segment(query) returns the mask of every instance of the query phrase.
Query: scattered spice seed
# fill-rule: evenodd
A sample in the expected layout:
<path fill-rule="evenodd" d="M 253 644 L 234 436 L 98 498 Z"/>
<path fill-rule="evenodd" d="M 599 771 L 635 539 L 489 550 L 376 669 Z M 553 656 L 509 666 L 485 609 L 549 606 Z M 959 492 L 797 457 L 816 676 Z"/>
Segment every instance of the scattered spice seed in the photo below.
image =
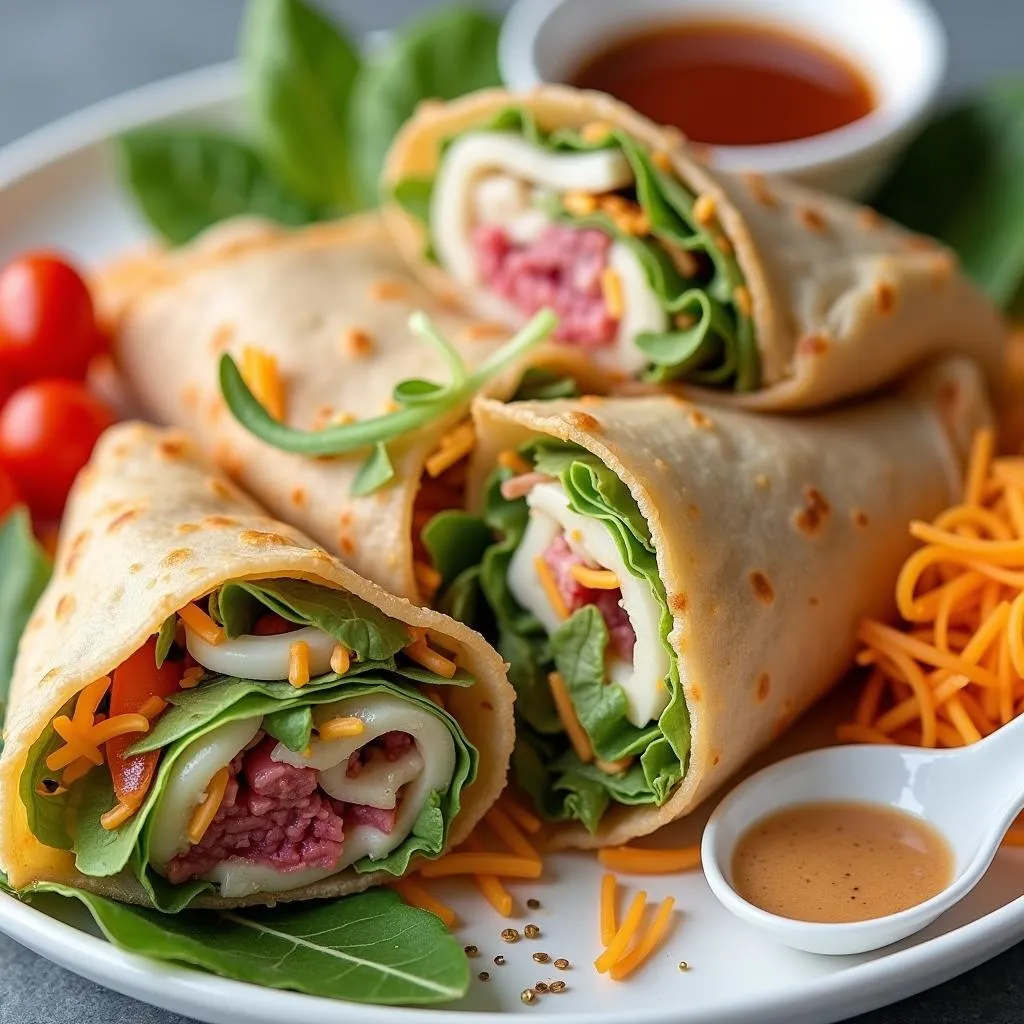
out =
<path fill-rule="evenodd" d="M 686 971 L 690 968 L 686 961 L 680 961 L 677 968 L 681 971 Z"/>
<path fill-rule="evenodd" d="M 569 961 L 565 958 L 559 958 L 554 961 L 554 967 L 560 970 L 564 970 L 569 969 L 570 965 Z"/>
<path fill-rule="evenodd" d="M 539 909 L 541 905 L 540 901 L 534 898 L 529 898 L 526 902 L 527 907 L 530 909 Z"/>
<path fill-rule="evenodd" d="M 499 954 L 493 957 L 493 963 L 498 966 L 503 966 L 505 963 L 505 957 Z"/>
<path fill-rule="evenodd" d="M 501 939 L 507 943 L 515 943 L 519 941 L 520 935 L 517 929 L 513 928 L 505 928 L 500 934 Z M 527 926 L 527 933 L 529 936 L 529 926 Z"/>
<path fill-rule="evenodd" d="M 566 982 L 559 980 L 551 983 L 548 990 L 553 993 L 559 993 L 565 991 L 567 987 Z"/>
<path fill-rule="evenodd" d="M 544 993 L 548 991 L 549 987 L 547 983 L 543 981 L 538 981 L 534 987 L 534 991 L 540 993 Z"/>
<path fill-rule="evenodd" d="M 476 958 L 479 954 L 479 948 L 475 945 L 468 945 L 464 947 L 464 951 L 467 957 L 472 958 Z"/>
<path fill-rule="evenodd" d="M 521 1001 L 526 1004 L 531 1004 L 535 1002 L 537 997 L 533 989 L 526 989 L 521 992 Z"/>
<path fill-rule="evenodd" d="M 533 961 L 539 963 L 546 963 L 550 961 L 550 956 L 545 952 L 534 952 L 532 956 Z"/>
<path fill-rule="evenodd" d="M 478 975 L 479 980 L 483 982 L 487 982 L 490 978 L 490 974 L 486 971 L 481 971 Z"/>
<path fill-rule="evenodd" d="M 524 933 L 527 938 L 534 939 L 540 936 L 541 932 L 539 926 L 533 923 L 528 923 L 524 928 Z"/>

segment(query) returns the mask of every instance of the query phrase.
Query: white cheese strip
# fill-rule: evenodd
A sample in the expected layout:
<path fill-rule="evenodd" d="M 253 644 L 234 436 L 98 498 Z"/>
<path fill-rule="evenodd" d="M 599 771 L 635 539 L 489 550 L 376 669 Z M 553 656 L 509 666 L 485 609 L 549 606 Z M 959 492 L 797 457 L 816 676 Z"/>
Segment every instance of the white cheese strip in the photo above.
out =
<path fill-rule="evenodd" d="M 305 642 L 309 649 L 309 675 L 313 678 L 330 672 L 330 659 L 337 642 L 326 633 L 314 627 L 307 627 L 286 633 L 265 636 L 245 635 L 212 646 L 186 625 L 186 645 L 189 652 L 200 665 L 215 673 L 258 681 L 274 681 L 288 679 L 290 648 L 293 643 Z"/>
<path fill-rule="evenodd" d="M 559 533 L 563 533 L 570 547 L 592 565 L 614 572 L 620 583 L 623 607 L 636 635 L 632 660 L 628 663 L 610 653 L 607 661 L 609 678 L 623 688 L 628 702 L 628 720 L 635 726 L 642 727 L 657 719 L 668 703 L 668 694 L 663 682 L 670 668 L 669 657 L 660 636 L 661 607 L 648 584 L 630 573 L 608 528 L 600 521 L 583 516 L 570 509 L 567 495 L 559 482 L 537 484 L 526 497 L 530 518 L 524 536 L 511 561 L 508 577 L 509 589 L 518 603 L 538 618 L 549 634 L 562 624 L 537 576 L 535 560 Z"/>
<path fill-rule="evenodd" d="M 470 286 L 477 284 L 476 259 L 472 243 L 472 231 L 478 206 L 474 199 L 480 180 L 500 171 L 530 186 L 561 192 L 577 190 L 596 194 L 617 190 L 634 182 L 633 173 L 623 153 L 615 149 L 576 153 L 557 153 L 515 135 L 499 132 L 477 132 L 464 135 L 449 146 L 438 170 L 431 203 L 431 235 L 439 262 L 461 285 Z M 516 194 L 507 190 L 488 200 L 486 193 L 482 200 L 485 210 L 496 206 L 508 216 L 510 202 L 515 204 Z"/>
<path fill-rule="evenodd" d="M 645 332 L 663 333 L 668 325 L 668 314 L 648 280 L 645 270 L 636 254 L 625 244 L 617 241 L 611 248 L 608 267 L 618 275 L 622 294 L 623 314 L 619 321 L 614 348 L 615 357 L 614 361 L 616 368 L 630 374 L 637 374 L 646 368 L 648 361 L 646 355 L 635 343 L 636 336 Z M 603 361 L 606 357 L 603 350 L 596 350 L 594 355 Z"/>

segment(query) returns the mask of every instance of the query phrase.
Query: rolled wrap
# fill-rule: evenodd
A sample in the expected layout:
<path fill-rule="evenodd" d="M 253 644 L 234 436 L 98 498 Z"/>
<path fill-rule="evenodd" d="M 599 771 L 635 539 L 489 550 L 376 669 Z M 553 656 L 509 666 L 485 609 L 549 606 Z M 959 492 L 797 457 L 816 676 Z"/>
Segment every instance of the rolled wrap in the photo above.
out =
<path fill-rule="evenodd" d="M 692 204 L 678 230 L 688 235 L 689 256 L 666 244 L 685 281 L 677 288 L 715 291 L 719 317 L 730 321 L 740 353 L 755 344 L 756 357 L 746 373 L 720 382 L 700 399 L 727 402 L 766 412 L 818 408 L 891 382 L 926 357 L 945 351 L 972 355 L 994 379 L 1004 332 L 997 311 L 959 270 L 951 252 L 884 219 L 867 208 L 781 180 L 730 174 L 698 162 L 677 131 L 661 128 L 604 94 L 548 85 L 519 96 L 491 89 L 446 104 L 426 103 L 397 136 L 384 168 L 385 218 L 400 249 L 419 277 L 438 295 L 457 291 L 471 307 L 516 325 L 522 318 L 522 305 L 499 298 L 481 281 L 483 264 L 463 257 L 461 270 L 446 259 L 441 237 L 469 230 L 474 222 L 473 189 L 485 174 L 501 169 L 530 188 L 542 174 L 534 155 L 501 153 L 493 140 L 470 152 L 456 150 L 459 142 L 475 132 L 495 130 L 500 136 L 523 138 L 522 126 L 508 121 L 508 111 L 523 111 L 542 135 L 561 132 L 563 139 L 542 146 L 547 178 L 544 199 L 526 200 L 557 211 L 560 224 L 593 225 L 593 198 L 603 199 L 585 184 L 597 179 L 621 192 L 613 167 L 579 166 L 562 174 L 557 162 L 609 152 L 595 148 L 610 128 L 623 132 L 645 156 L 652 179 L 664 178 L 663 196 L 685 187 L 682 205 Z M 608 262 L 617 272 L 622 336 L 614 344 L 591 342 L 587 352 L 606 369 L 649 378 L 647 357 L 635 349 L 629 325 L 651 331 L 651 311 L 643 299 L 652 286 L 622 252 L 619 267 L 613 250 Z M 447 198 L 461 208 L 435 225 L 440 193 L 438 170 L 459 164 L 461 188 Z M 715 284 L 687 278 L 685 264 L 700 254 L 715 253 Z M 488 196 L 493 216 L 500 220 L 523 198 L 504 189 Z M 585 278 L 592 273 L 594 254 L 574 256 L 576 271 Z M 675 379 L 692 384 L 705 380 L 698 365 Z M 535 262 L 555 258 L 566 242 L 555 240 Z M 678 307 L 691 319 L 701 313 L 696 299 Z M 656 334 L 686 327 L 670 319 Z M 521 222 L 516 229 L 535 237 L 536 226 Z M 645 232 L 626 226 L 626 235 Z M 580 321 L 589 330 L 594 317 Z M 636 181 L 628 166 L 625 180 Z"/>
<path fill-rule="evenodd" d="M 555 832 L 554 845 L 588 847 L 622 843 L 688 813 L 823 694 L 851 664 L 860 620 L 891 613 L 893 578 L 913 545 L 907 523 L 931 516 L 959 499 L 963 464 L 973 431 L 989 422 L 990 413 L 979 373 L 967 360 L 950 360 L 925 370 L 897 394 L 826 415 L 799 418 L 759 417 L 734 410 L 701 408 L 670 397 L 501 404 L 479 399 L 474 410 L 479 439 L 472 476 L 478 497 L 501 452 L 546 438 L 572 442 L 598 458 L 627 488 L 649 531 L 671 624 L 668 643 L 678 668 L 690 734 L 668 737 L 688 753 L 682 779 L 661 805 L 608 806 L 594 832 L 567 821 Z M 525 716 L 528 693 L 519 693 L 518 709 Z M 657 671 L 652 660 L 640 667 L 649 675 Z"/>
<path fill-rule="evenodd" d="M 468 413 L 465 407 L 388 446 L 396 477 L 387 487 L 360 498 L 349 493 L 366 453 L 319 459 L 282 452 L 248 433 L 225 407 L 218 381 L 218 363 L 224 351 L 239 360 L 248 345 L 276 358 L 285 389 L 285 422 L 304 431 L 326 426 L 339 414 L 361 420 L 387 412 L 396 383 L 413 377 L 446 382 L 450 373 L 438 352 L 409 333 L 410 313 L 425 310 L 473 368 L 509 339 L 509 330 L 466 317 L 432 295 L 410 275 L 375 214 L 293 231 L 249 219 L 225 222 L 184 248 L 135 260 L 97 278 L 101 307 L 112 324 L 115 358 L 148 418 L 188 430 L 218 464 L 278 517 L 294 524 L 387 591 L 416 599 L 420 595 L 413 570 L 412 515 L 425 461 L 454 422 Z M 516 384 L 513 376 L 492 382 L 498 398 Z"/>
<path fill-rule="evenodd" d="M 472 677 L 472 685 L 443 687 L 447 708 L 479 755 L 476 780 L 461 790 L 461 808 L 447 835 L 452 844 L 465 837 L 503 788 L 513 738 L 512 697 L 501 659 L 480 636 L 456 621 L 388 594 L 340 563 L 298 530 L 268 516 L 234 486 L 214 472 L 184 435 L 140 424 L 124 424 L 107 431 L 75 485 L 67 507 L 52 580 L 28 624 L 18 652 L 5 726 L 6 745 L 0 760 L 0 865 L 15 888 L 46 878 L 128 901 L 145 902 L 146 896 L 137 879 L 127 871 L 111 877 L 91 877 L 76 870 L 73 854 L 44 845 L 31 832 L 19 787 L 32 746 L 50 721 L 92 681 L 112 672 L 159 630 L 169 616 L 230 580 L 302 580 L 354 595 L 405 626 L 421 628 Z M 394 875 L 350 870 L 290 891 L 228 899 L 205 893 L 193 905 L 220 906 L 341 895 L 392 879 Z"/>

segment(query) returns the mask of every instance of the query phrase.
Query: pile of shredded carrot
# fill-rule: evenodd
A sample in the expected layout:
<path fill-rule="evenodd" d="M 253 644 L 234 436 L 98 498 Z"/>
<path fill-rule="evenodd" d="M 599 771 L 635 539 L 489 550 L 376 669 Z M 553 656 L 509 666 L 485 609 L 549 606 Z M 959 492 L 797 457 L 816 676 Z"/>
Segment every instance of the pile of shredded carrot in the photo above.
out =
<path fill-rule="evenodd" d="M 864 646 L 856 662 L 871 669 L 853 720 L 838 727 L 836 736 L 844 742 L 903 743 L 927 747 L 959 747 L 979 740 L 1024 711 L 1024 457 L 993 457 L 994 433 L 983 429 L 973 439 L 962 503 L 944 511 L 930 523 L 914 521 L 909 532 L 923 545 L 907 559 L 896 582 L 896 601 L 903 623 L 898 629 L 872 619 L 863 623 L 858 634 Z"/>

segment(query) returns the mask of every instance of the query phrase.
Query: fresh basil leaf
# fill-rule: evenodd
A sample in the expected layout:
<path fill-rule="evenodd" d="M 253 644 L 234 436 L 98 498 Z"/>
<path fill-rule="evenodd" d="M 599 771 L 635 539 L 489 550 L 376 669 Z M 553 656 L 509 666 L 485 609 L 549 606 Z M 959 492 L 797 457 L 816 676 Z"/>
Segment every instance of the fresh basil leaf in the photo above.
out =
<path fill-rule="evenodd" d="M 313 725 L 312 713 L 309 706 L 300 706 L 270 713 L 263 718 L 262 728 L 265 732 L 282 743 L 294 752 L 301 752 L 309 746 L 311 740 Z"/>
<path fill-rule="evenodd" d="M 57 883 L 38 883 L 20 895 L 27 900 L 45 892 L 80 900 L 109 941 L 118 948 L 160 961 L 190 965 L 225 978 L 332 999 L 383 1005 L 425 1005 L 459 999 L 468 990 L 469 966 L 461 945 L 432 913 L 405 905 L 396 894 L 383 888 L 338 900 L 288 904 L 261 910 L 207 912 L 193 911 L 174 916 L 130 906 Z"/>
<path fill-rule="evenodd" d="M 381 489 L 393 480 L 396 474 L 386 446 L 384 442 L 378 442 L 364 462 L 357 473 L 350 487 L 350 493 L 354 496 L 359 497 L 371 494 Z"/>
<path fill-rule="evenodd" d="M 51 575 L 52 563 L 33 535 L 29 515 L 25 507 L 17 507 L 9 513 L 0 525 L 0 724 L 2 724 L 18 644 L 30 616 Z"/>
<path fill-rule="evenodd" d="M 241 38 L 241 52 L 247 95 L 260 148 L 280 179 L 309 202 L 346 210 L 357 206 L 350 170 L 351 151 L 347 135 L 351 91 L 360 67 L 360 57 L 354 44 L 331 22 L 303 0 L 252 0 L 248 7 Z"/>
<path fill-rule="evenodd" d="M 155 651 L 155 659 L 157 668 L 161 668 L 168 656 L 175 639 L 177 627 L 177 616 L 173 614 L 165 619 L 159 631 Z"/>
<path fill-rule="evenodd" d="M 303 225 L 321 218 L 323 210 L 290 194 L 273 176 L 258 154 L 243 142 L 199 128 L 172 126 L 141 129 L 121 135 L 116 142 L 120 179 L 150 224 L 171 244 L 184 244 L 217 222 L 239 215 L 258 215 L 286 225 Z"/>
<path fill-rule="evenodd" d="M 872 202 L 882 213 L 915 230 L 941 239 L 956 251 L 968 273 L 986 290 L 993 300 L 1005 307 L 1011 306 L 1024 281 L 1024 84 L 1009 80 L 989 87 L 936 117 L 908 147 Z"/>
<path fill-rule="evenodd" d="M 356 174 L 365 204 L 374 206 L 378 200 L 378 184 L 385 156 L 395 134 L 424 100 L 448 100 L 501 82 L 497 58 L 498 20 L 480 11 L 459 6 L 431 12 L 397 30 L 391 45 L 367 61 L 356 80 L 351 111 L 352 140 Z"/>

